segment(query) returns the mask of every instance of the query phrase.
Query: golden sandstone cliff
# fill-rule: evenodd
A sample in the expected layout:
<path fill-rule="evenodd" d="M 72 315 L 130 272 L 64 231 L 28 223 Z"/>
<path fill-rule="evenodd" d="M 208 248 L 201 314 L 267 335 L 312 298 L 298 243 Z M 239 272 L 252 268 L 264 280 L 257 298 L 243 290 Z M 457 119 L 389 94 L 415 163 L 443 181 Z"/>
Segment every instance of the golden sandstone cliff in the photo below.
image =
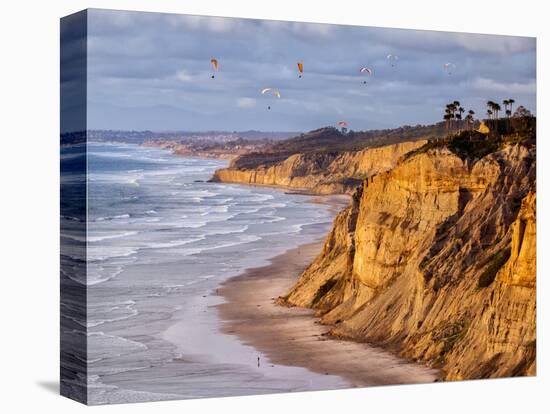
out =
<path fill-rule="evenodd" d="M 461 158 L 445 147 L 414 151 L 403 157 L 393 169 L 389 164 L 364 180 L 352 197 L 351 205 L 338 215 L 321 253 L 305 271 L 292 289 L 280 302 L 292 306 L 303 306 L 318 309 L 322 322 L 333 325 L 331 333 L 336 336 L 364 341 L 393 349 L 406 357 L 441 368 L 445 380 L 535 374 L 536 335 L 536 229 L 535 148 L 519 145 L 508 145 L 475 161 Z"/>
<path fill-rule="evenodd" d="M 406 357 L 441 369 L 442 377 L 447 380 L 525 375 L 535 375 L 536 366 L 536 158 L 534 141 L 512 144 L 493 140 L 472 142 L 415 141 L 353 151 L 332 151 L 262 154 L 248 154 L 233 160 L 229 167 L 216 171 L 213 181 L 279 186 L 322 194 L 348 193 L 352 195 L 350 206 L 339 213 L 319 255 L 304 272 L 290 292 L 277 300 L 281 305 L 317 308 L 321 322 L 332 326 L 330 333 L 334 336 L 368 342 L 395 351 Z M 482 153 L 468 152 L 478 148 L 489 149 Z"/>
<path fill-rule="evenodd" d="M 427 141 L 415 141 L 396 144 L 373 148 L 368 148 L 356 151 L 317 153 L 298 153 L 290 155 L 274 162 L 263 162 L 262 156 L 258 154 L 258 160 L 253 160 L 253 167 L 238 167 L 239 159 L 234 160 L 228 168 L 217 170 L 211 181 L 263 185 L 272 185 L 301 190 L 307 190 L 313 193 L 322 194 L 350 193 L 365 178 L 393 168 L 400 157 L 409 152 L 424 145 Z"/>

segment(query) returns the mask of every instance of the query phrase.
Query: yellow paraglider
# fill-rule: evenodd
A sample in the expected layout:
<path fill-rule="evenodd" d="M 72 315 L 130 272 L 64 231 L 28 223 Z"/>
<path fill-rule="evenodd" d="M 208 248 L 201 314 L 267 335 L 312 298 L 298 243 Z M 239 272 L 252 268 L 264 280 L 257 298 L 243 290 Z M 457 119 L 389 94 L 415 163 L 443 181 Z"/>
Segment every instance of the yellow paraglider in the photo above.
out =
<path fill-rule="evenodd" d="M 213 73 L 211 77 L 213 79 L 215 78 L 215 74 L 218 70 L 218 60 L 215 58 L 211 58 L 211 60 L 210 61 L 213 69 Z"/>
<path fill-rule="evenodd" d="M 490 130 L 488 126 L 482 121 L 481 121 L 480 125 L 477 131 L 478 132 L 482 134 L 487 135 L 490 133 Z"/>
<path fill-rule="evenodd" d="M 299 78 L 301 78 L 303 73 L 303 63 L 301 62 L 297 62 L 297 65 L 299 73 Z"/>

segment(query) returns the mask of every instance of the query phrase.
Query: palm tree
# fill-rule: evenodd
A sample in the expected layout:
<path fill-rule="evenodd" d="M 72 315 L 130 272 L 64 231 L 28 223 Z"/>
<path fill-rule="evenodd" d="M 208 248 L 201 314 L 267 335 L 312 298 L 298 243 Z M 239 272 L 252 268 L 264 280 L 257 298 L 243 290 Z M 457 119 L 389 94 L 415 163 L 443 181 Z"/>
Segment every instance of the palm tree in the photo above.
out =
<path fill-rule="evenodd" d="M 450 114 L 448 109 L 446 109 L 445 112 L 443 119 L 445 120 L 446 129 L 448 132 L 449 128 Z"/>
<path fill-rule="evenodd" d="M 487 115 L 489 120 L 491 120 L 493 116 L 493 109 L 495 104 L 494 102 L 489 100 L 486 104 L 487 108 Z"/>
<path fill-rule="evenodd" d="M 494 103 L 493 111 L 495 115 L 495 121 L 494 119 L 495 127 L 495 131 L 498 131 L 498 114 L 501 109 L 501 107 L 498 103 Z"/>
<path fill-rule="evenodd" d="M 508 102 L 510 106 L 510 112 L 513 113 L 513 105 L 515 102 L 515 100 L 511 98 L 510 99 L 509 97 Z"/>
<path fill-rule="evenodd" d="M 444 118 L 446 124 L 446 128 L 448 132 L 449 131 L 451 127 L 452 118 L 454 117 L 452 110 L 452 104 L 447 104 L 446 106 Z"/>
<path fill-rule="evenodd" d="M 461 119 L 462 121 L 462 115 L 465 111 L 465 109 L 463 107 L 459 106 L 458 109 L 458 114 L 456 116 L 459 121 L 459 126 L 458 124 L 459 130 L 460 133 L 462 129 L 462 124 Z"/>
<path fill-rule="evenodd" d="M 474 119 L 473 117 L 475 113 L 473 110 L 469 110 L 467 115 L 466 118 L 468 129 L 471 131 L 473 128 Z"/>
<path fill-rule="evenodd" d="M 452 102 L 453 108 L 453 112 L 454 118 L 458 120 L 457 114 L 456 116 L 455 114 L 456 112 L 460 106 L 460 102 L 456 100 Z M 457 130 L 458 128 L 458 121 L 457 123 Z"/>
<path fill-rule="evenodd" d="M 452 119 L 454 119 L 454 113 L 455 111 L 454 106 L 451 102 L 451 104 L 447 104 L 446 107 L 445 114 L 448 115 L 447 118 L 447 130 L 449 131 L 452 127 Z"/>
<path fill-rule="evenodd" d="M 497 121 L 499 118 L 499 116 L 498 115 L 501 110 L 501 106 L 497 103 L 495 103 L 496 117 Z"/>

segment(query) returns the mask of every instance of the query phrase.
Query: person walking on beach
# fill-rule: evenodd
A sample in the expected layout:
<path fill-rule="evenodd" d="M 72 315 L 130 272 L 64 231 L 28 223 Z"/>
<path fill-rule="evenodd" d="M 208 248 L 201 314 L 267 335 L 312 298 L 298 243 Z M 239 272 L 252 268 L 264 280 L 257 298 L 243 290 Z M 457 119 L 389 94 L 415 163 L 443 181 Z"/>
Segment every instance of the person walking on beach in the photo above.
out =
<path fill-rule="evenodd" d="M 257 359 L 258 369 L 260 366 L 260 356 L 258 356 Z"/>

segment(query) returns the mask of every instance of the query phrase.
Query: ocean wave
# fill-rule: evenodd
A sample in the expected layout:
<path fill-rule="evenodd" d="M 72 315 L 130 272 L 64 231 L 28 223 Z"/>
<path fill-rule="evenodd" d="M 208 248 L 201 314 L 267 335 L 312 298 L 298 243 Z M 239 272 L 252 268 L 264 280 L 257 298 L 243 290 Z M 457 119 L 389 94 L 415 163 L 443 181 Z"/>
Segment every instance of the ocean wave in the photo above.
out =
<path fill-rule="evenodd" d="M 205 239 L 205 236 L 201 236 L 196 238 L 183 240 L 175 240 L 168 242 L 156 242 L 150 243 L 147 247 L 143 247 L 146 248 L 151 249 L 170 248 L 177 247 L 203 240 Z"/>
<path fill-rule="evenodd" d="M 130 214 L 119 214 L 121 215 L 108 216 L 104 217 L 100 217 L 93 219 L 93 221 L 98 222 L 112 220 L 121 219 L 130 218 Z"/>
<path fill-rule="evenodd" d="M 60 220 L 72 221 L 79 222 L 83 222 L 85 221 L 77 217 L 64 215 L 61 215 L 60 218 Z"/>
<path fill-rule="evenodd" d="M 208 231 L 206 232 L 208 236 L 219 235 L 226 235 L 238 233 L 242 233 L 246 232 L 249 228 L 249 226 L 247 225 L 243 225 L 242 227 L 236 228 L 230 228 L 222 230 L 223 229 Z"/>
<path fill-rule="evenodd" d="M 134 307 L 136 302 L 132 300 L 129 300 L 110 307 L 102 312 L 95 310 L 95 312 L 89 312 L 96 315 L 96 319 L 88 318 L 86 322 L 85 327 L 89 328 L 99 326 L 108 323 L 116 322 L 128 319 L 138 315 L 139 313 Z M 104 314 L 114 313 L 116 314 L 121 313 L 122 310 L 122 314 L 118 316 L 112 316 L 108 318 L 97 318 L 97 313 Z"/>
<path fill-rule="evenodd" d="M 245 235 L 239 237 L 239 240 L 231 242 L 224 243 L 216 245 L 197 248 L 189 249 L 182 254 L 185 256 L 189 256 L 199 254 L 206 251 L 210 251 L 219 249 L 241 245 L 258 241 L 262 239 L 262 237 L 253 235 Z"/>
<path fill-rule="evenodd" d="M 125 246 L 93 246 L 88 246 L 87 253 L 88 263 L 99 262 L 114 258 L 128 257 L 133 255 L 138 252 L 139 248 L 135 247 Z"/>
<path fill-rule="evenodd" d="M 63 161 L 69 160 L 81 157 L 84 157 L 86 154 L 86 152 L 78 152 L 74 153 L 65 153 L 60 155 L 60 160 Z"/>
<path fill-rule="evenodd" d="M 112 151 L 114 152 L 104 151 L 89 151 L 87 155 L 96 157 L 115 158 L 123 158 L 127 159 L 132 157 L 132 154 L 124 153 L 125 152 L 120 152 Z"/>
<path fill-rule="evenodd" d="M 87 332 L 86 335 L 88 338 L 88 360 L 101 360 L 101 359 L 117 357 L 140 351 L 144 351 L 148 349 L 146 345 L 142 343 L 118 336 L 109 334 L 99 331 L 95 332 Z"/>
<path fill-rule="evenodd" d="M 138 231 L 128 231 L 126 232 L 113 234 L 97 235 L 96 236 L 90 235 L 86 236 L 82 237 L 83 236 L 77 236 L 66 234 L 62 234 L 62 238 L 63 237 L 69 238 L 77 241 L 88 242 L 97 242 L 109 239 L 122 238 L 138 234 Z"/>

